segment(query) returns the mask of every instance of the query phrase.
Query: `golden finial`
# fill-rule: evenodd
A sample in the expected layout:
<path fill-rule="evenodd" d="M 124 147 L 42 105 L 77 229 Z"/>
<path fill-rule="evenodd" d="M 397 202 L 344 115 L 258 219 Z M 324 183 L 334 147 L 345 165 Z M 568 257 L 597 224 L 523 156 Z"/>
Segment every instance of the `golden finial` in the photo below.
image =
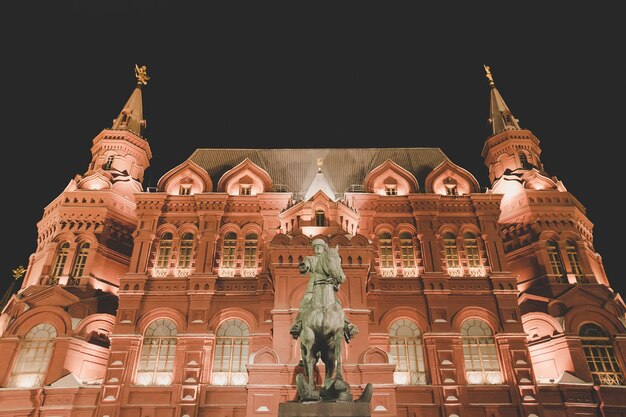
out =
<path fill-rule="evenodd" d="M 494 82 L 493 77 L 490 70 L 490 67 L 486 65 L 483 65 L 486 72 L 486 77 L 489 81 L 490 86 L 494 86 L 495 85 Z"/>
<path fill-rule="evenodd" d="M 137 78 L 137 83 L 141 85 L 147 85 L 147 81 L 151 78 L 146 73 L 147 70 L 145 65 L 141 67 L 138 67 L 136 63 L 135 66 L 135 75 Z"/>
<path fill-rule="evenodd" d="M 14 279 L 16 280 L 22 277 L 26 271 L 26 268 L 23 267 L 23 265 L 19 265 L 17 268 L 12 270 L 13 276 Z"/>
<path fill-rule="evenodd" d="M 323 163 L 323 158 L 317 158 L 317 162 L 318 172 L 322 173 L 321 172 Z"/>

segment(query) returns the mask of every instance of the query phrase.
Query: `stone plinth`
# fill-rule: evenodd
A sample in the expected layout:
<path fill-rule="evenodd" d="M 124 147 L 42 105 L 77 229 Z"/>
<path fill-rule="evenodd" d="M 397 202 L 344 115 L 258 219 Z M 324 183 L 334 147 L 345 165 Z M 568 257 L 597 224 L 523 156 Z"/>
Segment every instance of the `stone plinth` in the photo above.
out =
<path fill-rule="evenodd" d="M 279 404 L 278 413 L 278 417 L 317 417 L 321 416 L 328 417 L 371 417 L 370 406 L 370 402 L 323 402 L 311 403 L 287 402 Z"/>

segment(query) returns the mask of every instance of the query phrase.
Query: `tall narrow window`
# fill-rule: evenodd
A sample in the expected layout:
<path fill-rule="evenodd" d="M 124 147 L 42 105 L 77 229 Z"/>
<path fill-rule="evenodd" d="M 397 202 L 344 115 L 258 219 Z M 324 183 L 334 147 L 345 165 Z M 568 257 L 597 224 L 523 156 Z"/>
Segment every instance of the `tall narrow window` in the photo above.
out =
<path fill-rule="evenodd" d="M 522 168 L 526 169 L 530 169 L 531 168 L 531 164 L 530 166 L 527 155 L 523 152 L 519 152 L 519 157 Z"/>
<path fill-rule="evenodd" d="M 256 260 L 258 237 L 256 233 L 250 233 L 245 236 L 244 253 L 244 267 L 249 269 L 256 268 L 257 264 L 257 258 Z"/>
<path fill-rule="evenodd" d="M 316 226 L 324 226 L 326 225 L 325 218 L 325 214 L 323 210 L 316 210 L 315 215 L 315 222 Z"/>
<path fill-rule="evenodd" d="M 8 385 L 10 387 L 18 387 L 27 388 L 41 386 L 47 372 L 53 353 L 54 341 L 57 336 L 57 331 L 53 325 L 46 323 L 41 323 L 30 329 L 20 344 L 19 353 L 14 365 Z"/>
<path fill-rule="evenodd" d="M 396 368 L 394 372 L 394 383 L 401 385 L 417 385 L 426 384 L 426 378 L 424 357 L 421 331 L 414 322 L 405 319 L 401 319 L 392 323 L 390 327 L 389 334 L 390 351 L 396 363 Z"/>
<path fill-rule="evenodd" d="M 236 245 L 237 241 L 237 235 L 233 232 L 228 232 L 224 238 L 221 268 L 234 268 L 235 266 Z"/>
<path fill-rule="evenodd" d="M 546 242 L 547 252 L 551 268 L 553 274 L 557 276 L 557 281 L 562 283 L 567 282 L 565 277 L 565 273 L 559 252 L 556 242 L 552 240 L 549 240 Z"/>
<path fill-rule="evenodd" d="M 470 384 L 502 384 L 502 379 L 499 364 L 495 340 L 491 328 L 483 321 L 479 319 L 468 319 L 462 324 L 461 329 L 465 368 L 467 382 Z"/>
<path fill-rule="evenodd" d="M 174 322 L 168 319 L 157 319 L 148 326 L 144 334 L 141 350 L 140 357 L 135 380 L 137 385 L 171 385 L 173 379 L 174 363 L 177 341 L 177 328 Z"/>
<path fill-rule="evenodd" d="M 587 323 L 582 325 L 579 331 L 585 356 L 595 385 L 624 385 L 624 378 L 615 355 L 614 349 L 610 339 L 605 331 L 600 327 L 593 323 Z"/>
<path fill-rule="evenodd" d="M 181 239 L 178 260 L 178 269 L 186 269 L 191 267 L 192 253 L 194 237 L 193 233 L 188 232 L 183 234 Z"/>
<path fill-rule="evenodd" d="M 394 268 L 393 261 L 392 238 L 390 233 L 384 232 L 379 235 L 379 246 L 380 264 L 381 268 Z"/>
<path fill-rule="evenodd" d="M 246 365 L 248 360 L 250 339 L 250 331 L 248 325 L 240 319 L 228 319 L 218 327 L 212 371 L 211 383 L 214 385 L 245 385 L 248 380 Z"/>
<path fill-rule="evenodd" d="M 106 161 L 103 165 L 103 170 L 111 170 L 112 168 L 112 164 L 114 160 L 114 156 L 113 155 L 109 155 L 111 156 L 108 156 Z"/>
<path fill-rule="evenodd" d="M 443 240 L 445 253 L 445 260 L 447 268 L 459 268 L 460 266 L 456 237 L 453 233 L 449 232 L 445 232 L 443 236 Z"/>
<path fill-rule="evenodd" d="M 84 242 L 79 245 L 78 250 L 71 273 L 71 277 L 80 277 L 83 275 L 90 248 L 90 242 Z"/>
<path fill-rule="evenodd" d="M 157 259 L 157 268 L 161 268 L 164 269 L 169 268 L 169 264 L 171 252 L 173 236 L 171 232 L 166 232 L 161 235 L 159 245 Z"/>
<path fill-rule="evenodd" d="M 476 268 L 481 266 L 480 257 L 477 242 L 476 236 L 472 233 L 468 232 L 464 234 L 464 243 L 468 265 L 468 267 L 472 268 Z"/>
<path fill-rule="evenodd" d="M 576 245 L 573 241 L 567 239 L 566 244 L 566 249 L 567 257 L 571 266 L 572 271 L 576 278 L 576 281 L 580 283 L 585 282 L 585 278 L 582 267 L 580 262 Z"/>
<path fill-rule="evenodd" d="M 70 246 L 69 242 L 65 242 L 59 246 L 55 259 L 51 273 L 51 277 L 57 277 L 61 275 L 66 264 Z"/>
<path fill-rule="evenodd" d="M 181 184 L 179 190 L 179 195 L 191 195 L 191 184 Z"/>
<path fill-rule="evenodd" d="M 402 268 L 411 268 L 415 267 L 415 256 L 414 251 L 413 240 L 411 234 L 406 232 L 404 232 L 399 235 L 400 241 L 401 252 L 402 260 Z"/>

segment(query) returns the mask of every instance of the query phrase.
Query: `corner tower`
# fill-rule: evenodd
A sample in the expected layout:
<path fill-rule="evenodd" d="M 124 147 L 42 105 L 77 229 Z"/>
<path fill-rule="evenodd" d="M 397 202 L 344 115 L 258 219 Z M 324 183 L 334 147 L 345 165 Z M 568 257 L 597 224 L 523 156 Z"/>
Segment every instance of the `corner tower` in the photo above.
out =
<path fill-rule="evenodd" d="M 136 226 L 135 201 L 134 193 L 142 191 L 144 172 L 151 158 L 150 146 L 142 134 L 146 124 L 143 118 L 142 88 L 147 82 L 146 67 L 135 67 L 137 84 L 119 114 L 113 121 L 111 127 L 103 130 L 93 139 L 92 159 L 86 172 L 73 178 L 60 195 L 45 208 L 42 219 L 38 223 L 38 240 L 36 252 L 31 256 L 30 264 L 22 288 L 37 285 L 61 285 L 101 290 L 108 293 L 116 293 L 120 275 L 127 273 L 132 247 L 132 235 Z"/>

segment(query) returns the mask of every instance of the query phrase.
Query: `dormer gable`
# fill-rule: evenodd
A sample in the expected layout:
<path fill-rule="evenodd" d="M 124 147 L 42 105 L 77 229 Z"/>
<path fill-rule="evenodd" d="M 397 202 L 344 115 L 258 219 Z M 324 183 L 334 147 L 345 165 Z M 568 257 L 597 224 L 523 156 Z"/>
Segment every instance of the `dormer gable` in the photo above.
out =
<path fill-rule="evenodd" d="M 158 191 L 164 191 L 170 195 L 192 195 L 198 193 L 211 192 L 213 188 L 213 184 L 209 175 L 204 169 L 191 160 L 187 160 L 171 170 L 161 177 L 157 185 Z"/>
<path fill-rule="evenodd" d="M 364 185 L 366 190 L 380 195 L 407 195 L 411 193 L 417 193 L 419 189 L 418 181 L 413 174 L 391 160 L 392 159 L 388 159 L 368 173 L 364 180 Z"/>
<path fill-rule="evenodd" d="M 248 158 L 236 166 L 224 173 L 218 182 L 217 187 L 217 192 L 225 192 L 231 195 L 256 195 L 270 190 L 273 182 L 271 178 L 267 172 L 254 163 Z"/>
<path fill-rule="evenodd" d="M 455 164 L 447 158 L 427 176 L 425 183 L 426 192 L 444 195 L 462 195 L 480 192 L 480 187 L 478 182 L 473 175 L 466 170 Z"/>

